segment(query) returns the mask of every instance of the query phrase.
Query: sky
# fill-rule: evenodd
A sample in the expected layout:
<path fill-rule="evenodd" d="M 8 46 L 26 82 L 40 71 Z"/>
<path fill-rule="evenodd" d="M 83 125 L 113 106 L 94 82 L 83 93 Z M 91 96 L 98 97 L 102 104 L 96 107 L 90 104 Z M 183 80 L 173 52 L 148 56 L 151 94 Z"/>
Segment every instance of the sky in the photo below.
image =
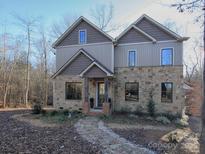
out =
<path fill-rule="evenodd" d="M 62 19 L 63 16 L 84 16 L 92 21 L 93 21 L 90 15 L 90 9 L 94 7 L 99 4 L 107 4 L 112 3 L 114 6 L 114 14 L 113 23 L 124 25 L 127 25 L 133 22 L 143 14 L 146 14 L 163 24 L 166 21 L 174 21 L 178 27 L 182 29 L 178 32 L 183 36 L 187 36 L 192 38 L 188 41 L 184 43 L 184 51 L 188 53 L 186 56 L 193 54 L 190 51 L 193 45 L 193 40 L 200 37 L 202 33 L 201 32 L 200 25 L 196 24 L 193 24 L 193 18 L 196 14 L 186 13 L 178 13 L 176 8 L 171 8 L 168 6 L 176 0 L 99 0 L 39 0 L 0 0 L 0 24 L 7 24 L 7 31 L 11 33 L 19 33 L 23 32 L 16 26 L 16 20 L 13 16 L 15 13 L 19 16 L 26 16 L 39 17 L 43 20 L 45 25 L 49 28 L 52 23 L 57 22 Z M 111 34 L 114 38 L 120 33 L 122 29 Z"/>

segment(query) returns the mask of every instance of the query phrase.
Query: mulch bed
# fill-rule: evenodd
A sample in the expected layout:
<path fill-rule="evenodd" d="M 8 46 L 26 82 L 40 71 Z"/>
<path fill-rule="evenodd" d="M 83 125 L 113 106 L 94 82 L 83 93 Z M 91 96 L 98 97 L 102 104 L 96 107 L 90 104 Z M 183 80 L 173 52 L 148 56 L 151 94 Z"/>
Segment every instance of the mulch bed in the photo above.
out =
<path fill-rule="evenodd" d="M 91 144 L 80 137 L 75 130 L 73 126 L 62 125 L 59 127 L 37 127 L 25 122 L 21 122 L 16 120 L 12 118 L 13 115 L 26 113 L 31 111 L 6 111 L 0 113 L 0 154 L 6 154 L 10 153 L 15 154 L 19 153 L 24 154 L 84 154 L 82 153 L 91 154 L 100 153 L 99 150 L 100 148 L 96 145 Z"/>

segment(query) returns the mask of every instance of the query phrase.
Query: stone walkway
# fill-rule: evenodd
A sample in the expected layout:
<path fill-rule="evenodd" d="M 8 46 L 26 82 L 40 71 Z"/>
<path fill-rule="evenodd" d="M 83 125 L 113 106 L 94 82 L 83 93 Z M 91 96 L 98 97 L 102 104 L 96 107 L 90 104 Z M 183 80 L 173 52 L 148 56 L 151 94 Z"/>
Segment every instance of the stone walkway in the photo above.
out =
<path fill-rule="evenodd" d="M 107 154 L 154 154 L 154 152 L 147 149 L 139 145 L 136 145 L 123 138 L 116 134 L 110 129 L 105 126 L 103 122 L 94 117 L 86 117 L 86 118 L 79 120 L 75 125 L 75 127 L 78 133 L 85 139 L 91 143 L 97 144 L 102 147 L 102 153 Z"/>

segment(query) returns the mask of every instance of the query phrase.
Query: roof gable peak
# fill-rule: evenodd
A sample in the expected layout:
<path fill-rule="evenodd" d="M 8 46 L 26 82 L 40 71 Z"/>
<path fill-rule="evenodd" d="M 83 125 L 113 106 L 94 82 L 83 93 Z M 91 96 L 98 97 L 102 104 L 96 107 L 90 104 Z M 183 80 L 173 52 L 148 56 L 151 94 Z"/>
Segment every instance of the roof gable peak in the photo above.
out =
<path fill-rule="evenodd" d="M 69 33 L 83 21 L 84 21 L 92 27 L 98 31 L 106 37 L 112 41 L 114 41 L 114 39 L 108 34 L 102 30 L 97 26 L 93 23 L 83 16 L 81 16 L 70 26 L 69 27 L 54 43 L 52 45 L 53 48 L 56 48 L 57 46 Z"/>

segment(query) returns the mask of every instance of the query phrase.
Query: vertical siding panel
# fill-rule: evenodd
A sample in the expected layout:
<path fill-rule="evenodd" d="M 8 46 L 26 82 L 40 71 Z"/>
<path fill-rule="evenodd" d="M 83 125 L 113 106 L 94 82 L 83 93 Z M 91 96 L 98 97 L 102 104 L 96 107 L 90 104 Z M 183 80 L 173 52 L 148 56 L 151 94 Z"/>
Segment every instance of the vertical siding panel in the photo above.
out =
<path fill-rule="evenodd" d="M 149 43 L 143 44 L 127 45 L 123 45 L 115 47 L 115 67 L 125 67 L 129 66 L 127 64 L 128 57 L 127 59 L 127 54 L 130 49 L 135 49 L 137 52 L 137 66 L 160 66 L 160 61 L 161 49 L 164 48 L 169 47 L 173 47 L 174 49 L 174 65 L 182 65 L 182 51 L 183 51 L 182 47 L 182 43 L 178 42 L 162 42 L 160 43 L 155 43 L 157 44 Z"/>
<path fill-rule="evenodd" d="M 79 44 L 78 40 L 79 40 L 78 36 L 79 34 L 79 30 L 84 29 L 86 29 L 87 33 L 87 43 L 91 43 L 106 42 L 111 42 L 111 40 L 107 38 L 107 37 L 97 30 L 87 23 L 88 22 L 82 21 L 79 25 L 70 32 L 58 45 L 59 46 L 74 45 Z"/>
<path fill-rule="evenodd" d="M 57 70 L 67 61 L 77 52 L 78 52 L 78 50 L 82 48 L 96 59 L 106 67 L 110 70 L 112 70 L 112 43 L 105 43 L 107 44 L 90 45 L 86 45 L 70 47 L 66 47 L 58 48 L 56 50 L 56 70 Z"/>

